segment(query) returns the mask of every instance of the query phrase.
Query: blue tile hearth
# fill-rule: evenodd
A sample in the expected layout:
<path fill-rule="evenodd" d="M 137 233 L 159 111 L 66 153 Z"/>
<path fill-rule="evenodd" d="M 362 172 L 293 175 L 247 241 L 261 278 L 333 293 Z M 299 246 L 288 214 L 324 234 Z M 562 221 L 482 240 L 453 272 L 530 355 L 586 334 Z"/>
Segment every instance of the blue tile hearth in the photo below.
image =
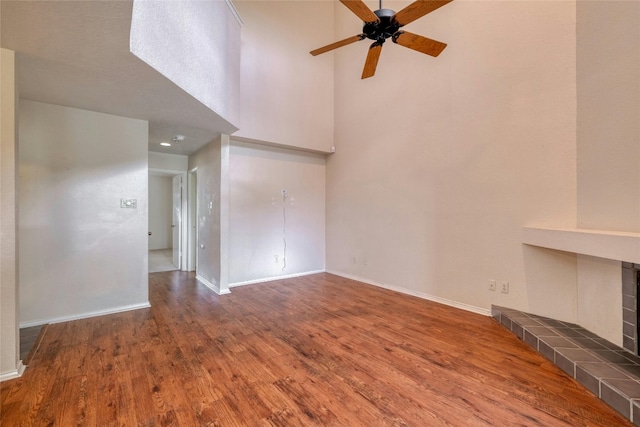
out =
<path fill-rule="evenodd" d="M 577 325 L 498 306 L 492 306 L 492 315 L 498 322 L 583 385 L 638 426 L 640 426 L 640 357 L 599 337 L 593 333 Z"/>

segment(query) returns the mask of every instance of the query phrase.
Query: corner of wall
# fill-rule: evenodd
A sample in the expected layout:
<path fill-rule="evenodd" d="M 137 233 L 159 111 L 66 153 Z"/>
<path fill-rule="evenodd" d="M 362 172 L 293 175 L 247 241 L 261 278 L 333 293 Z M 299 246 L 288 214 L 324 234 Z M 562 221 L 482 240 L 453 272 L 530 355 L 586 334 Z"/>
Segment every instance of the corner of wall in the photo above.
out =
<path fill-rule="evenodd" d="M 229 167 L 230 145 L 230 139 L 229 135 L 223 134 L 221 138 L 220 171 L 220 293 L 229 293 L 229 222 L 229 208 L 230 204 L 229 195 L 230 191 L 229 184 Z"/>
<path fill-rule="evenodd" d="M 17 107 L 17 92 L 15 74 L 15 52 L 5 49 L 0 49 L 0 228 L 2 239 L 0 246 L 0 381 L 20 376 L 19 367 L 18 292 L 17 211 Z"/>

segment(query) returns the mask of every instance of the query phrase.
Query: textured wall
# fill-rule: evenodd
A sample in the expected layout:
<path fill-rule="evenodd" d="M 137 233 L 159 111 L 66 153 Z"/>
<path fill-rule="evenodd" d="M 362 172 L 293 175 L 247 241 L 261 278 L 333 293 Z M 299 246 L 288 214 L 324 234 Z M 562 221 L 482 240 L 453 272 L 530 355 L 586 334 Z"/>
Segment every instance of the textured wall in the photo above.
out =
<path fill-rule="evenodd" d="M 577 51 L 578 149 L 578 226 L 582 228 L 632 232 L 640 232 L 640 35 L 640 1 L 578 1 L 577 5 L 578 39 Z"/>
<path fill-rule="evenodd" d="M 222 191 L 223 147 L 228 151 L 228 136 L 223 135 L 189 157 L 189 169 L 197 168 L 197 220 L 198 240 L 197 255 L 198 259 L 197 270 L 197 275 L 207 281 L 219 293 L 224 293 L 228 291 L 227 280 L 225 273 L 227 266 L 224 252 L 228 249 L 222 247 L 223 241 L 223 233 L 226 233 L 227 224 L 222 224 L 222 203 L 229 203 L 223 198 Z"/>
<path fill-rule="evenodd" d="M 78 317 L 148 304 L 147 246 L 148 218 L 147 195 L 148 189 L 147 122 L 66 107 L 21 100 L 20 107 L 19 183 L 20 299 L 20 322 L 28 324 Z M 121 198 L 137 200 L 137 209 L 120 208 Z"/>
<path fill-rule="evenodd" d="M 231 284 L 324 269 L 325 241 L 325 157 L 321 155 L 255 145 L 232 141 L 229 166 L 230 195 L 229 202 L 230 219 L 229 226 L 230 235 L 229 250 L 229 280 Z M 283 200 L 282 189 L 287 190 L 287 197 Z"/>
<path fill-rule="evenodd" d="M 227 3 L 222 1 L 141 1 L 136 0 L 133 5 L 130 46 L 131 52 L 162 74 L 174 83 L 231 124 L 237 126 L 239 117 L 240 75 L 240 38 L 241 26 Z"/>
<path fill-rule="evenodd" d="M 15 53 L 5 49 L 0 49 L 0 188 L 0 232 L 2 237 L 0 243 L 0 378 L 9 378 L 17 375 L 19 352 L 18 337 L 18 276 L 16 204 L 17 164 L 16 104 L 17 94 L 15 75 Z"/>
<path fill-rule="evenodd" d="M 310 56 L 309 51 L 335 41 L 333 30 L 333 1 L 241 1 L 236 4 L 244 23 L 242 31 L 241 78 L 241 109 L 238 136 L 271 143 L 328 152 L 333 144 L 334 97 L 333 76 L 333 53 L 316 57 Z"/>
<path fill-rule="evenodd" d="M 578 226 L 584 228 L 632 232 L 640 232 L 640 3 L 631 1 L 578 1 L 577 6 L 577 130 Z M 581 325 L 618 344 L 622 344 L 622 315 L 621 268 L 620 262 L 580 256 L 578 264 L 579 291 L 578 316 Z"/>
<path fill-rule="evenodd" d="M 375 282 L 484 309 L 494 303 L 569 320 L 576 320 L 575 256 L 523 248 L 520 228 L 531 223 L 573 227 L 576 219 L 576 109 L 575 68 L 576 46 L 575 4 L 571 2 L 453 2 L 407 26 L 407 30 L 448 43 L 447 49 L 436 59 L 391 43 L 384 45 L 375 78 L 359 80 L 369 43 L 362 42 L 335 52 L 336 152 L 327 162 L 327 268 Z M 340 4 L 336 5 L 336 40 L 357 32 L 359 20 Z M 490 280 L 510 282 L 510 293 L 490 292 L 487 288 Z M 388 2 L 385 7 L 400 10 L 408 2 Z"/>
<path fill-rule="evenodd" d="M 188 156 L 171 154 L 153 152 L 149 152 L 149 169 L 156 169 L 174 171 L 179 171 L 186 172 L 188 167 Z"/>

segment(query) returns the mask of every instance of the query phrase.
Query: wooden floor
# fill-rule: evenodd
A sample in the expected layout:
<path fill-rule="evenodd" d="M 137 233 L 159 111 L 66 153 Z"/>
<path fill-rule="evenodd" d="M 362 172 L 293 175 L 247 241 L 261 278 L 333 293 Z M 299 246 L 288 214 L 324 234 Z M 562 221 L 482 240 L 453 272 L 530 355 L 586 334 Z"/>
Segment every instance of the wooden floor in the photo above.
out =
<path fill-rule="evenodd" d="M 234 288 L 230 295 L 218 296 L 195 282 L 193 274 L 169 272 L 150 274 L 150 296 L 152 308 L 58 324 L 50 325 L 38 350 L 22 378 L 1 384 L 1 427 L 18 426 L 412 426 L 631 426 L 623 417 L 489 318 L 325 274 Z"/>

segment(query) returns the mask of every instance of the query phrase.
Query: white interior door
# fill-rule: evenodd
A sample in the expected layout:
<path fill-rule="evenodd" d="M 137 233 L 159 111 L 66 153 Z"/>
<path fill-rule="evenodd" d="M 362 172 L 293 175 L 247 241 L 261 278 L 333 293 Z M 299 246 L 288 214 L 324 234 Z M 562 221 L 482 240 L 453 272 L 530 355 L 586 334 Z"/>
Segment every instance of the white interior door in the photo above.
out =
<path fill-rule="evenodd" d="M 173 177 L 173 199 L 172 230 L 172 241 L 173 257 L 172 262 L 179 270 L 181 267 L 181 256 L 182 252 L 181 243 L 181 237 L 182 223 L 181 225 L 182 216 L 181 212 L 182 208 L 182 177 L 179 175 Z"/>

